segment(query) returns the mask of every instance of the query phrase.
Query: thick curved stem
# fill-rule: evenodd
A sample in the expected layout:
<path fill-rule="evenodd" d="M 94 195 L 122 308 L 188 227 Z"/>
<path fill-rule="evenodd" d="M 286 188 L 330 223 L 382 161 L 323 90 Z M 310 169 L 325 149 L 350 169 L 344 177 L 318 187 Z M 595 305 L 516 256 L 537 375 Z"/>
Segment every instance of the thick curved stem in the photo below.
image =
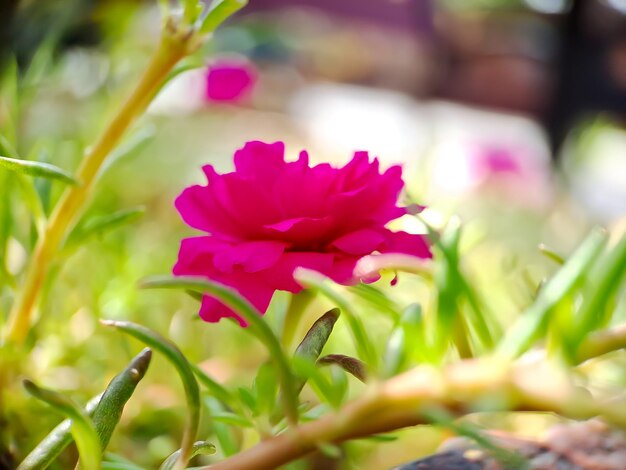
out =
<path fill-rule="evenodd" d="M 491 360 L 465 360 L 441 371 L 426 367 L 419 367 L 377 386 L 363 397 L 347 405 L 340 411 L 323 417 L 316 421 L 293 428 L 288 432 L 264 441 L 254 447 L 223 461 L 204 468 L 208 470 L 220 470 L 273 469 L 304 456 L 316 449 L 319 443 L 340 443 L 347 440 L 395 430 L 428 422 L 428 412 L 434 408 L 445 408 L 452 416 L 460 416 L 472 411 L 476 403 L 481 403 L 481 411 L 523 411 L 554 412 L 573 419 L 585 419 L 601 415 L 614 424 L 626 427 L 626 412 L 615 412 L 626 408 L 612 403 L 599 402 L 572 386 L 547 363 L 512 366 Z"/>
<path fill-rule="evenodd" d="M 79 184 L 66 189 L 51 215 L 48 225 L 36 245 L 28 266 L 23 283 L 10 313 L 5 339 L 10 343 L 21 344 L 27 336 L 40 295 L 41 290 L 52 263 L 68 232 L 79 217 L 88 201 L 99 172 L 106 158 L 117 145 L 130 127 L 144 112 L 154 95 L 177 62 L 193 49 L 192 43 L 196 38 L 190 34 L 182 35 L 171 28 L 166 28 L 165 34 L 136 87 L 95 143 L 84 157 L 76 174 Z"/>

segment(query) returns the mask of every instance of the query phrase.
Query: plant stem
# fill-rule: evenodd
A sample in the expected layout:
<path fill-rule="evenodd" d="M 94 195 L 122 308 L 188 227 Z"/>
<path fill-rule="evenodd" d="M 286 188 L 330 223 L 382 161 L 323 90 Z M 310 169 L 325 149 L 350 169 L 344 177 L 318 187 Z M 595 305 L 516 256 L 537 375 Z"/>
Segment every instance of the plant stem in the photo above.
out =
<path fill-rule="evenodd" d="M 180 33 L 172 23 L 167 23 L 160 43 L 136 87 L 95 143 L 87 152 L 77 171 L 78 185 L 68 187 L 62 195 L 51 216 L 48 225 L 36 245 L 28 266 L 23 284 L 14 302 L 9 316 L 6 340 L 12 343 L 19 344 L 23 343 L 31 326 L 33 314 L 36 309 L 42 287 L 51 265 L 67 234 L 86 205 L 101 168 L 107 157 L 120 141 L 132 124 L 142 115 L 156 92 L 177 62 L 196 48 L 200 43 L 192 33 Z"/>
<path fill-rule="evenodd" d="M 346 405 L 343 409 L 292 429 L 288 432 L 264 441 L 252 448 L 216 464 L 203 468 L 207 470 L 245 470 L 251 468 L 258 470 L 273 469 L 304 456 L 317 448 L 320 443 L 340 443 L 347 440 L 391 431 L 405 427 L 428 423 L 429 410 L 434 406 L 444 409 L 453 416 L 460 416 L 474 409 L 479 402 L 483 411 L 524 411 L 555 412 L 563 416 L 575 419 L 586 419 L 601 415 L 614 424 L 626 427 L 626 413 L 623 404 L 605 403 L 595 400 L 566 381 L 553 386 L 554 371 L 547 363 L 545 368 L 538 368 L 536 364 L 517 365 L 486 359 L 461 361 L 440 371 L 429 366 L 422 366 L 375 386 L 361 398 Z M 528 380 L 532 377 L 539 380 Z"/>

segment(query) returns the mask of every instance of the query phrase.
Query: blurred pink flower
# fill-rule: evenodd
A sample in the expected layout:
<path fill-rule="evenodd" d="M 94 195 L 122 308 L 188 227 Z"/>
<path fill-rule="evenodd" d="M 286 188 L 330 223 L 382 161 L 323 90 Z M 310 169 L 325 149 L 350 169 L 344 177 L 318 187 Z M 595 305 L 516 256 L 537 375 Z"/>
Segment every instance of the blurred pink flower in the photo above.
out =
<path fill-rule="evenodd" d="M 340 169 L 325 163 L 310 167 L 307 152 L 301 152 L 297 162 L 284 162 L 284 143 L 249 142 L 234 154 L 235 172 L 218 175 L 210 164 L 203 167 L 209 185 L 189 187 L 177 198 L 175 204 L 184 221 L 192 227 L 209 234 L 185 239 L 181 243 L 178 260 L 173 270 L 175 275 L 193 275 L 206 277 L 232 287 L 245 297 L 261 312 L 265 312 L 275 290 L 281 290 L 297 293 L 303 288 L 292 277 L 297 266 L 316 270 L 343 284 L 352 284 L 358 282 L 353 273 L 357 260 L 374 252 L 410 254 L 421 258 L 431 258 L 431 253 L 425 236 L 387 230 L 384 225 L 406 213 L 408 209 L 395 205 L 403 185 L 400 166 L 394 166 L 380 174 L 377 158 L 370 162 L 367 152 L 356 152 L 350 162 Z M 245 327 L 244 321 L 216 299 L 204 296 L 199 315 L 206 321 L 215 322 L 224 317 L 234 317 Z M 376 279 L 369 277 L 365 283 Z"/>
<path fill-rule="evenodd" d="M 206 75 L 206 91 L 205 96 L 208 101 L 221 102 L 237 102 L 249 95 L 256 82 L 257 77 L 257 73 L 252 64 L 244 60 L 230 59 L 220 59 L 209 66 Z"/>

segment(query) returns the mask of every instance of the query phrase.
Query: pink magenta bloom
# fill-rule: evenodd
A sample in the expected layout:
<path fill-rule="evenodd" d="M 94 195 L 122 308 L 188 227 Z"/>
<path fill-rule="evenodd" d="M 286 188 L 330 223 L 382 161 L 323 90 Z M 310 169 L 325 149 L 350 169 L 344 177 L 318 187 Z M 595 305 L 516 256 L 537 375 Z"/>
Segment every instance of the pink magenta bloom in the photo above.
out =
<path fill-rule="evenodd" d="M 206 186 L 197 185 L 186 188 L 176 200 L 175 204 L 184 221 L 193 228 L 204 231 L 207 235 L 184 239 L 181 244 L 178 260 L 173 270 L 175 275 L 203 276 L 234 288 L 261 312 L 265 312 L 275 291 L 282 290 L 297 293 L 303 288 L 292 277 L 297 266 L 315 270 L 346 286 L 358 282 L 353 273 L 357 260 L 373 253 L 402 253 L 424 258 L 432 257 L 425 236 L 387 230 L 385 224 L 407 213 L 407 209 L 396 205 L 403 184 L 400 166 L 394 166 L 380 174 L 377 158 L 370 162 L 367 152 L 356 152 L 350 162 L 341 168 L 334 168 L 327 164 L 309 166 L 307 152 L 301 152 L 297 162 L 284 162 L 284 143 L 249 142 L 234 154 L 235 172 L 219 175 L 210 164 L 202 168 L 209 182 Z M 206 321 L 215 322 L 224 317 L 234 317 L 245 327 L 244 321 L 214 298 L 204 295 L 199 315 Z M 363 281 L 374 281 L 371 277 Z"/>
<path fill-rule="evenodd" d="M 206 76 L 206 98 L 208 101 L 221 102 L 237 102 L 249 95 L 256 81 L 257 73 L 253 66 L 246 61 L 230 59 L 222 59 L 209 66 Z"/>

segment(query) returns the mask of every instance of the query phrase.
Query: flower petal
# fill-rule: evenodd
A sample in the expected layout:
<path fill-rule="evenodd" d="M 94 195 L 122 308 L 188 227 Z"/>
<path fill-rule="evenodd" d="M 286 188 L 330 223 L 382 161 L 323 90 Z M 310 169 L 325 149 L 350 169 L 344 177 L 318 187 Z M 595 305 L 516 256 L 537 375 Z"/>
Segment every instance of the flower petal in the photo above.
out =
<path fill-rule="evenodd" d="M 361 229 L 349 233 L 340 237 L 331 243 L 331 245 L 345 253 L 356 255 L 362 255 L 369 254 L 377 250 L 380 245 L 387 240 L 385 236 L 378 231 L 371 229 Z"/>
<path fill-rule="evenodd" d="M 427 235 L 418 235 L 412 234 L 402 231 L 394 232 L 388 231 L 386 235 L 386 242 L 382 245 L 378 251 L 382 253 L 402 253 L 412 255 L 421 258 L 429 259 L 432 258 L 432 254 L 428 240 Z"/>
<path fill-rule="evenodd" d="M 286 246 L 285 243 L 274 241 L 256 241 L 254 242 L 246 242 L 233 245 L 224 248 L 215 254 L 213 261 L 215 267 L 221 271 L 228 272 L 232 272 L 238 265 L 246 272 L 253 273 L 268 268 L 276 263 L 283 253 Z"/>

